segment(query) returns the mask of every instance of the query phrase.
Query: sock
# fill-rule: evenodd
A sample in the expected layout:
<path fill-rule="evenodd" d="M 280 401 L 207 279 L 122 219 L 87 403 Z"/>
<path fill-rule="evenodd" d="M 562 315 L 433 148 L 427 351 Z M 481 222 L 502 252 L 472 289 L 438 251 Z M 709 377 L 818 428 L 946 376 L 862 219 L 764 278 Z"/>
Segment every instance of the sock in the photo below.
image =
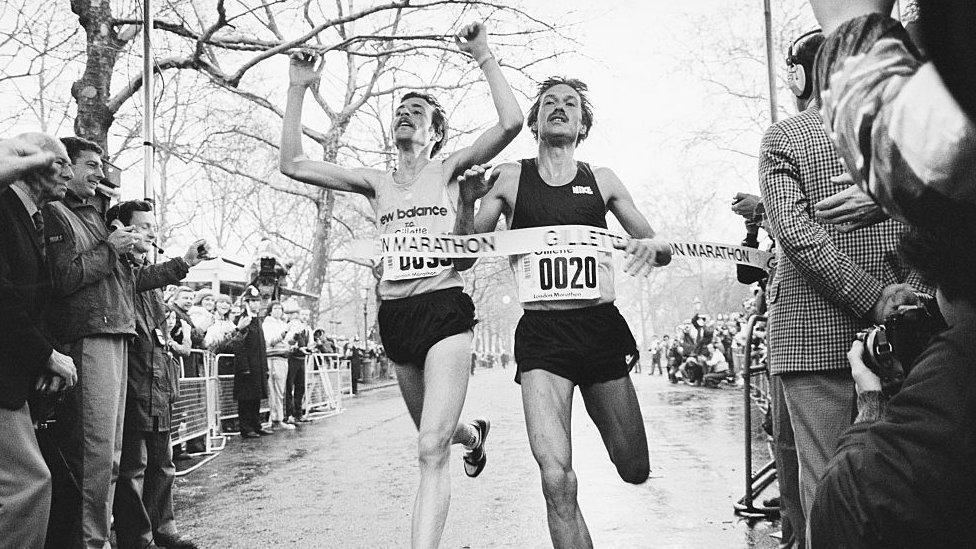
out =
<path fill-rule="evenodd" d="M 462 443 L 464 447 L 468 450 L 472 450 L 480 444 L 480 432 L 477 428 L 473 423 L 470 423 L 465 426 L 469 428 L 469 436 L 468 441 Z"/>

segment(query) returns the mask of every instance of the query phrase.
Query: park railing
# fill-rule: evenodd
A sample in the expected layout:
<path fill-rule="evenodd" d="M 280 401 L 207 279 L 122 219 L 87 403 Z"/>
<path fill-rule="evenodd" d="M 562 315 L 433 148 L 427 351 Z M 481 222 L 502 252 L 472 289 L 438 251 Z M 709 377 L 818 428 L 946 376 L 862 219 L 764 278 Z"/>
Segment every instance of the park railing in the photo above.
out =
<path fill-rule="evenodd" d="M 757 407 L 764 417 L 769 415 L 772 397 L 770 376 L 767 361 L 760 349 L 763 344 L 761 338 L 754 337 L 757 325 L 766 322 L 766 316 L 754 315 L 748 319 L 745 336 L 746 344 L 738 357 L 734 357 L 734 361 L 741 366 L 743 385 L 744 413 L 744 496 L 734 504 L 735 513 L 747 517 L 772 517 L 778 515 L 779 508 L 755 504 L 760 495 L 778 478 L 774 459 L 770 461 L 755 471 L 753 461 L 753 405 Z"/>
<path fill-rule="evenodd" d="M 226 434 L 224 428 L 225 422 L 237 418 L 237 402 L 234 398 L 234 354 L 215 354 L 202 350 L 194 349 L 188 357 L 177 358 L 181 377 L 178 381 L 179 392 L 173 405 L 172 418 L 171 441 L 174 446 L 196 440 L 202 441 L 204 450 L 193 455 L 203 455 L 204 459 L 190 468 L 176 474 L 184 475 L 205 464 L 224 448 Z M 334 354 L 315 353 L 306 357 L 305 380 L 306 391 L 303 406 L 312 419 L 342 412 L 342 394 L 352 394 L 351 372 L 349 360 L 340 358 Z M 261 401 L 261 412 L 269 412 L 268 400 Z"/>

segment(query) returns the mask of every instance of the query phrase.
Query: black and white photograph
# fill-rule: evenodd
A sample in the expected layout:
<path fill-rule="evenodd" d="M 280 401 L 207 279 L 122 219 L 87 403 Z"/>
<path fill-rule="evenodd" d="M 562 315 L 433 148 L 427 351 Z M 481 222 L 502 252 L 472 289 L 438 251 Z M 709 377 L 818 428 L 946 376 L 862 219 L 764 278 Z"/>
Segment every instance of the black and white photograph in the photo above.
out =
<path fill-rule="evenodd" d="M 351 549 L 976 548 L 976 4 L 957 0 L 0 0 L 0 549 Z"/>

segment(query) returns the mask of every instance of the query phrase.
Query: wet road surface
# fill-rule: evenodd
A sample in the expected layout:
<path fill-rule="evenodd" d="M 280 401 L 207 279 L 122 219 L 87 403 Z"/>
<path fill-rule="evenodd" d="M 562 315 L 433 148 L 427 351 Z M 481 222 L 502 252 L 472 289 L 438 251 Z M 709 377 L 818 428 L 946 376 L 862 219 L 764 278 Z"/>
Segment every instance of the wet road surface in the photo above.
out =
<path fill-rule="evenodd" d="M 408 547 L 411 510 L 418 477 L 416 461 L 416 433 L 396 388 L 392 387 L 344 399 L 345 412 L 261 439 L 243 441 L 233 436 L 219 458 L 176 482 L 176 513 L 181 532 L 204 547 L 224 548 L 285 547 L 331 548 Z M 596 547 L 619 548 L 679 547 L 684 548 L 777 547 L 770 533 L 778 531 L 778 523 L 765 521 L 751 522 L 733 515 L 732 504 L 743 495 L 742 396 L 738 388 L 706 389 L 668 383 L 665 377 L 633 374 L 650 446 L 651 478 L 639 487 L 621 482 L 577 392 L 573 415 L 574 467 L 580 481 L 579 501 Z M 443 548 L 551 548 L 538 470 L 527 444 L 519 387 L 512 382 L 513 369 L 479 371 L 471 380 L 463 419 L 485 414 L 492 420 L 488 467 L 477 480 L 465 477 L 461 464 L 462 449 L 456 445 L 451 460 L 453 491 L 452 505 L 442 544 Z M 759 433 L 754 444 L 757 468 L 769 458 Z"/>

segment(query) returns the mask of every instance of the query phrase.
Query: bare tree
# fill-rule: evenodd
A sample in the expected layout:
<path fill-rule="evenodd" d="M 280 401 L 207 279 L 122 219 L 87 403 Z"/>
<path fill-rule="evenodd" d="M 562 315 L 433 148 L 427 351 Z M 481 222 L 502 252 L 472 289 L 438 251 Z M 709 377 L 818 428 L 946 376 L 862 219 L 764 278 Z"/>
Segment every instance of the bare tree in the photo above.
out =
<path fill-rule="evenodd" d="M 445 104 L 456 109 L 464 98 L 486 97 L 486 87 L 477 85 L 480 73 L 454 47 L 450 30 L 469 20 L 487 20 L 492 30 L 494 51 L 515 84 L 530 82 L 527 73 L 537 63 L 563 53 L 554 40 L 569 44 L 556 26 L 538 19 L 516 3 L 475 0 L 379 1 L 365 8 L 351 1 L 327 3 L 296 0 L 168 0 L 153 21 L 155 68 L 164 89 L 157 98 L 158 154 L 162 187 L 158 192 L 164 234 L 170 234 L 176 216 L 218 211 L 216 231 L 225 243 L 264 230 L 291 244 L 306 261 L 299 268 L 307 292 L 320 294 L 336 244 L 333 237 L 336 220 L 349 217 L 335 210 L 344 200 L 335 193 L 294 184 L 278 175 L 274 168 L 284 86 L 270 74 L 290 52 L 308 48 L 324 55 L 327 63 L 322 89 L 312 97 L 324 116 L 303 131 L 327 160 L 382 167 L 392 158 L 389 138 L 382 126 L 391 116 L 394 94 L 406 89 L 421 89 L 454 96 Z M 15 15 L 15 30 L 0 35 L 0 61 L 17 58 L 21 73 L 0 75 L 0 90 L 23 78 L 54 78 L 81 73 L 69 89 L 78 113 L 74 116 L 74 133 L 102 144 L 120 163 L 132 165 L 130 151 L 139 145 L 138 118 L 141 113 L 141 21 L 138 3 L 83 0 L 43 0 L 48 21 L 34 13 L 34 1 L 7 2 L 2 9 Z M 28 102 L 44 125 L 70 112 L 64 85 L 51 87 L 38 81 L 44 103 Z M 315 221 L 296 227 L 274 227 L 250 214 L 276 215 L 277 211 L 247 212 L 259 196 L 281 211 L 300 211 Z M 40 35 L 29 42 L 34 61 L 25 64 L 18 49 L 27 47 L 17 38 L 26 28 Z M 79 24 L 44 34 L 45 22 L 64 20 L 68 6 Z M 229 201 L 220 199 L 220 193 L 229 193 L 234 181 L 249 187 L 262 186 L 274 192 L 231 193 Z M 201 178 L 212 193 L 192 192 L 195 204 L 183 204 L 186 188 L 199 190 Z M 231 233 L 252 221 L 245 236 Z M 475 128 L 465 126 L 450 137 L 454 139 Z M 197 78 L 183 79 L 182 73 L 196 74 Z M 61 101 L 51 108 L 52 97 Z"/>

